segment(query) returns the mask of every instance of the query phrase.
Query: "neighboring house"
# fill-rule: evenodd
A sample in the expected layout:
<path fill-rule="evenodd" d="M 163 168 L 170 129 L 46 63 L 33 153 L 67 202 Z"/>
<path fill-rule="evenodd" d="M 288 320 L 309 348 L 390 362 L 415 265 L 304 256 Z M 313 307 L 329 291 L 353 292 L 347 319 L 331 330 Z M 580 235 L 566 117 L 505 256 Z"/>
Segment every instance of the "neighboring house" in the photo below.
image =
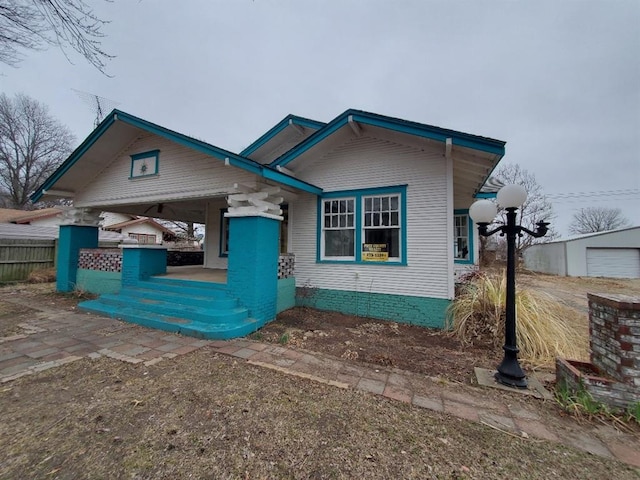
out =
<path fill-rule="evenodd" d="M 640 278 L 640 226 L 602 232 L 591 233 L 531 246 L 525 250 L 524 255 L 525 268 L 538 272 L 566 276 L 580 276 L 626 278 Z"/>
<path fill-rule="evenodd" d="M 164 240 L 175 240 L 177 234 L 150 218 L 110 212 L 104 212 L 100 214 L 103 219 L 101 223 L 103 230 L 119 233 L 125 237 L 135 240 L 141 244 L 162 244 Z M 0 209 L 0 221 L 16 224 L 44 227 L 58 227 L 63 221 L 61 214 L 70 207 L 52 207 L 43 209 L 28 211 L 8 209 Z"/>
<path fill-rule="evenodd" d="M 38 226 L 43 227 L 57 227 L 60 223 L 58 216 L 62 213 L 63 209 L 60 207 L 53 207 L 43 209 L 26 211 L 22 210 L 11 210 L 12 214 L 7 214 L 5 217 L 5 222 L 17 224 Z"/>
<path fill-rule="evenodd" d="M 23 210 L 0 208 L 0 223 L 10 223 L 15 218 L 28 212 L 26 212 Z"/>
<path fill-rule="evenodd" d="M 141 217 L 134 215 L 127 215 L 108 212 L 103 212 L 101 215 L 103 219 L 102 224 L 104 230 L 113 231 L 120 233 L 131 239 L 135 240 L 140 244 L 162 244 L 164 240 L 175 240 L 176 236 L 174 232 L 148 217 Z"/>
<path fill-rule="evenodd" d="M 275 317 L 277 251 L 295 255 L 295 278 L 298 300 L 317 308 L 436 327 L 443 326 L 446 309 L 454 295 L 455 272 L 476 266 L 478 259 L 477 233 L 468 216 L 468 208 L 504 154 L 503 141 L 351 109 L 326 124 L 290 114 L 238 155 L 115 109 L 31 198 L 36 202 L 44 196 L 72 198 L 76 207 L 206 224 L 204 267 L 227 269 L 226 295 L 237 299 L 257 321 L 253 329 Z"/>

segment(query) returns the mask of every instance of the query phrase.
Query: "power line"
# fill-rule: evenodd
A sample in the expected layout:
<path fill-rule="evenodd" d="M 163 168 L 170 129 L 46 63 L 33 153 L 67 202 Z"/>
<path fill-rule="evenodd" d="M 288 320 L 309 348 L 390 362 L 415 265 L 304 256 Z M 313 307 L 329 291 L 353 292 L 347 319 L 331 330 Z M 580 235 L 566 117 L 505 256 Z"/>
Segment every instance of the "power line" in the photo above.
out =
<path fill-rule="evenodd" d="M 544 195 L 550 200 L 561 199 L 576 199 L 597 197 L 626 196 L 633 196 L 640 195 L 640 189 L 623 189 L 619 190 L 594 191 L 578 192 L 554 193 Z"/>

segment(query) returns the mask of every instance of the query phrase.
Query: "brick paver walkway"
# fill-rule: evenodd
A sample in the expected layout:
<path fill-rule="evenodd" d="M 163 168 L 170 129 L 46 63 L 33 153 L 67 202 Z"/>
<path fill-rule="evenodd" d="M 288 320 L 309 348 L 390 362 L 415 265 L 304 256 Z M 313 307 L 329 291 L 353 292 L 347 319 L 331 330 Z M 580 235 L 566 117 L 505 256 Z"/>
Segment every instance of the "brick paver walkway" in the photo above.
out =
<path fill-rule="evenodd" d="M 341 388 L 353 388 L 426 409 L 483 424 L 496 430 L 496 434 L 505 434 L 532 440 L 543 439 L 561 443 L 602 456 L 616 458 L 631 465 L 640 466 L 640 442 L 638 438 L 620 432 L 609 426 L 596 427 L 578 424 L 571 419 L 539 414 L 543 408 L 554 408 L 540 400 L 539 407 L 523 401 L 517 392 L 497 393 L 481 387 L 449 383 L 393 368 L 359 364 L 327 355 L 241 339 L 229 341 L 206 341 L 149 329 L 98 316 L 39 307 L 32 304 L 28 307 L 40 310 L 38 318 L 22 325 L 23 333 L 0 339 L 0 384 L 17 378 L 60 366 L 84 357 L 97 358 L 104 356 L 135 364 L 144 362 L 148 366 L 189 353 L 205 346 L 216 352 L 245 360 L 251 364 Z M 20 304 L 19 298 L 12 298 L 4 300 Z"/>

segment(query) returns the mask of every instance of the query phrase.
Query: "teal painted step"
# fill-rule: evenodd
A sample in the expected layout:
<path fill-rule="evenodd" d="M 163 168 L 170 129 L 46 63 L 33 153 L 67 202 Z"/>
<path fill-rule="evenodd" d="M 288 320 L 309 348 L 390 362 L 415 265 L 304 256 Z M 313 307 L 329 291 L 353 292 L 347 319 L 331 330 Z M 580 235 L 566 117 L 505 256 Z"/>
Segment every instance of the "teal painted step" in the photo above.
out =
<path fill-rule="evenodd" d="M 100 302 L 100 300 L 83 301 L 77 306 L 82 310 L 101 315 L 115 318 L 147 327 L 177 333 L 188 336 L 206 339 L 227 339 L 245 336 L 257 330 L 261 325 L 257 320 L 249 318 L 228 323 L 211 324 L 144 311 L 133 307 L 124 307 L 120 305 L 112 305 Z"/>
<path fill-rule="evenodd" d="M 82 310 L 150 327 L 200 338 L 223 339 L 244 336 L 258 329 L 261 325 L 257 320 L 249 318 L 248 309 L 239 305 L 238 299 L 230 297 L 226 290 L 226 285 L 194 281 L 153 277 L 148 280 L 139 282 L 134 286 L 124 288 L 117 294 L 104 294 L 97 299 L 80 303 L 78 307 Z"/>
<path fill-rule="evenodd" d="M 155 313 L 167 316 L 187 319 L 204 323 L 225 323 L 242 320 L 248 317 L 248 309 L 241 307 L 225 308 L 221 309 L 193 306 L 187 303 L 177 304 L 165 301 L 149 299 L 143 299 L 138 297 L 119 294 L 104 294 L 99 297 L 98 302 L 118 307 L 127 308 L 127 307 L 151 313 Z"/>
<path fill-rule="evenodd" d="M 185 295 L 190 295 L 204 297 L 228 298 L 229 296 L 226 289 L 226 285 L 202 282 L 193 282 L 181 280 L 157 278 L 153 277 L 148 280 L 142 281 L 138 281 L 135 286 L 137 288 L 144 288 L 164 292 L 174 293 L 178 292 Z"/>
<path fill-rule="evenodd" d="M 203 295 L 186 295 L 182 290 L 166 291 L 159 290 L 152 288 L 132 287 L 128 287 L 120 291 L 119 296 L 140 300 L 145 300 L 162 301 L 174 304 L 178 304 L 190 306 L 204 307 L 214 309 L 230 309 L 238 307 L 238 299 L 227 297 L 222 296 L 219 292 L 215 292 L 211 295 L 201 296 Z"/>

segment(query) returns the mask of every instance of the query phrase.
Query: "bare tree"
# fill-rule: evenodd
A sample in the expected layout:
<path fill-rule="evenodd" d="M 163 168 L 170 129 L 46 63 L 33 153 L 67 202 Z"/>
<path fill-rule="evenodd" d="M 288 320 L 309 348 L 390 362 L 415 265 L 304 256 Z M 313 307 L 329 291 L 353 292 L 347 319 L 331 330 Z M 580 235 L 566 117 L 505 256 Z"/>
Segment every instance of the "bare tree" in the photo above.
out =
<path fill-rule="evenodd" d="M 113 57 L 102 51 L 101 40 L 104 36 L 101 29 L 107 22 L 98 18 L 84 0 L 0 0 L 0 62 L 16 67 L 24 57 L 23 51 L 41 49 L 46 45 L 59 46 L 68 59 L 65 49 L 69 47 L 79 53 L 91 64 L 105 74 L 105 61 Z"/>
<path fill-rule="evenodd" d="M 71 152 L 74 137 L 68 128 L 50 115 L 45 105 L 25 95 L 18 94 L 12 99 L 1 93 L 0 98 L 0 192 L 14 208 L 25 208 L 29 203 L 29 194 L 48 177 Z"/>
<path fill-rule="evenodd" d="M 628 221 L 622 214 L 620 208 L 594 207 L 582 208 L 574 215 L 572 221 L 569 226 L 569 231 L 574 234 L 582 234 L 599 232 L 617 229 L 629 225 Z"/>
<path fill-rule="evenodd" d="M 503 185 L 514 184 L 522 185 L 527 190 L 527 199 L 523 205 L 518 209 L 518 216 L 519 224 L 531 230 L 535 230 L 537 221 L 551 221 L 555 216 L 552 205 L 547 199 L 543 192 L 542 188 L 535 178 L 535 175 L 522 168 L 517 164 L 503 164 L 493 176 Z M 542 243 L 550 241 L 558 236 L 552 225 L 549 225 L 549 231 L 545 237 L 537 238 L 528 235 L 524 235 L 516 238 L 516 251 L 518 254 L 531 245 L 535 243 Z M 506 224 L 506 210 L 500 209 L 498 213 L 498 221 L 495 223 Z"/>

